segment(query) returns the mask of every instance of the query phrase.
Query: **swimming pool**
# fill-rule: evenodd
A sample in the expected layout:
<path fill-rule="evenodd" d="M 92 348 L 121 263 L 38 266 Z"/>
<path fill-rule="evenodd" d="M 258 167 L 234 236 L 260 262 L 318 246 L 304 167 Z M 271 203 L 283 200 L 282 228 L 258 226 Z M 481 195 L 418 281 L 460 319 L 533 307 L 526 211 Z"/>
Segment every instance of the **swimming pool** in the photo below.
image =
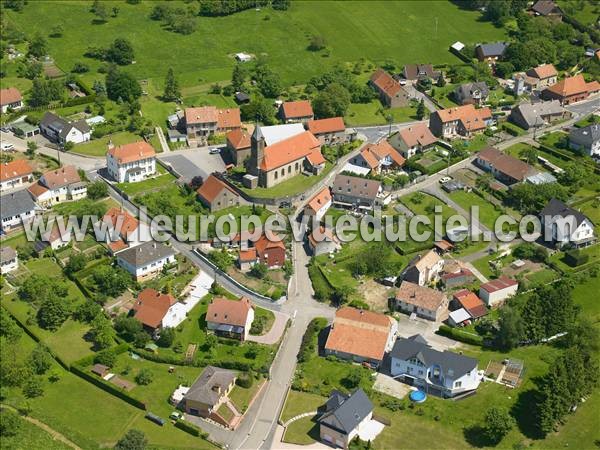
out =
<path fill-rule="evenodd" d="M 411 392 L 410 397 L 409 395 L 410 400 L 416 403 L 421 403 L 425 401 L 427 397 L 426 393 L 420 390 L 416 390 L 416 391 Z"/>

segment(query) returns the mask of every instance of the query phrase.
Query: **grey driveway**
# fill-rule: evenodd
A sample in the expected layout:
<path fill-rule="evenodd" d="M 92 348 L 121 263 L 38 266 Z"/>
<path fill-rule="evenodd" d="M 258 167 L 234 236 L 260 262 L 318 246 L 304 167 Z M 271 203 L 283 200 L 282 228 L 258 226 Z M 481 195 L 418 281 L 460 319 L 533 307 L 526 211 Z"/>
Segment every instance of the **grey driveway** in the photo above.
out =
<path fill-rule="evenodd" d="M 191 149 L 173 152 L 166 154 L 158 154 L 160 161 L 171 165 L 175 171 L 181 175 L 186 181 L 190 181 L 194 177 L 200 175 L 203 179 L 214 172 L 224 172 L 225 166 L 223 160 L 219 154 L 210 154 L 208 146 L 197 149 Z"/>

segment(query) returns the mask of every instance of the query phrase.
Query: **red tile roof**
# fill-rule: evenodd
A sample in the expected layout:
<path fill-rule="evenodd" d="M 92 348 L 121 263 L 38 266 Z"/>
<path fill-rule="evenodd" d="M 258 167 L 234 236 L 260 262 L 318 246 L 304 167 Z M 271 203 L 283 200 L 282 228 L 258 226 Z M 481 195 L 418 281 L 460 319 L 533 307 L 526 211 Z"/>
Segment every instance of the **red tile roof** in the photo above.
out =
<path fill-rule="evenodd" d="M 231 187 L 223 181 L 214 175 L 212 173 L 203 183 L 197 190 L 196 193 L 209 203 L 210 203 L 220 194 L 223 189 L 227 189 L 235 195 L 238 195 L 236 191 Z"/>
<path fill-rule="evenodd" d="M 438 115 L 443 123 L 451 122 L 457 120 L 461 121 L 464 127 L 469 131 L 475 131 L 486 127 L 485 121 L 491 119 L 492 116 L 490 108 L 482 108 L 478 109 L 471 104 L 440 110 L 433 113 Z"/>
<path fill-rule="evenodd" d="M 109 149 L 108 154 L 115 158 L 119 164 L 124 164 L 148 158 L 155 156 L 155 150 L 150 144 L 144 141 L 139 141 L 132 143 L 123 145 Z"/>
<path fill-rule="evenodd" d="M 247 262 L 256 261 L 257 257 L 256 249 L 252 247 L 246 250 L 240 250 L 239 253 L 239 258 L 240 262 Z"/>
<path fill-rule="evenodd" d="M 261 256 L 270 249 L 277 248 L 283 249 L 285 252 L 285 245 L 282 240 L 270 240 L 265 233 L 253 244 L 259 256 Z M 272 236 L 276 239 L 277 239 L 277 236 Z"/>
<path fill-rule="evenodd" d="M 261 166 L 261 170 L 269 171 L 305 157 L 314 152 L 320 153 L 321 144 L 310 131 L 305 131 L 266 147 L 264 151 L 264 157 Z"/>
<path fill-rule="evenodd" d="M 186 108 L 184 113 L 185 115 L 185 120 L 187 125 L 191 124 L 212 123 L 216 123 L 218 119 L 217 108 L 214 106 L 204 106 L 202 107 L 196 107 Z"/>
<path fill-rule="evenodd" d="M 319 243 L 326 242 L 333 242 L 339 244 L 340 242 L 336 235 L 332 231 L 332 230 L 321 225 L 317 234 L 317 229 L 313 230 L 314 231 L 308 235 L 308 240 L 312 248 L 316 248 Z"/>
<path fill-rule="evenodd" d="M 467 312 L 474 318 L 478 318 L 483 316 L 487 314 L 487 309 L 484 303 L 477 295 L 470 291 L 464 289 L 459 291 L 454 294 L 454 297 Z"/>
<path fill-rule="evenodd" d="M 81 181 L 81 178 L 76 167 L 71 165 L 72 166 L 66 166 L 53 170 L 44 173 L 43 178 L 45 182 L 44 184 L 50 189 L 55 189 L 67 185 L 79 182 Z"/>
<path fill-rule="evenodd" d="M 558 74 L 556 68 L 551 64 L 544 64 L 539 66 L 528 71 L 527 75 L 534 76 L 539 79 L 544 79 L 559 75 Z"/>
<path fill-rule="evenodd" d="M 566 78 L 547 88 L 546 90 L 555 94 L 562 97 L 567 97 L 588 92 L 590 88 L 582 75 L 578 75 Z"/>
<path fill-rule="evenodd" d="M 400 83 L 394 79 L 391 75 L 384 70 L 380 68 L 371 76 L 371 82 L 380 90 L 386 94 L 390 97 L 396 96 L 402 89 Z"/>
<path fill-rule="evenodd" d="M 27 161 L 23 159 L 19 159 L 6 163 L 0 164 L 0 181 L 4 182 L 12 179 L 26 176 L 32 173 L 33 169 Z"/>
<path fill-rule="evenodd" d="M 220 129 L 241 128 L 241 123 L 240 108 L 232 108 L 230 109 L 219 109 L 217 112 L 217 128 Z"/>
<path fill-rule="evenodd" d="M 389 156 L 398 166 L 403 166 L 406 162 L 405 158 L 384 139 L 375 144 L 368 144 L 361 152 L 362 156 L 371 168 L 375 168 L 379 166 L 379 161 Z"/>
<path fill-rule="evenodd" d="M 281 105 L 285 119 L 290 119 L 297 118 L 312 117 L 313 113 L 312 107 L 310 101 L 306 100 L 296 101 L 285 102 Z"/>
<path fill-rule="evenodd" d="M 35 183 L 28 187 L 28 190 L 36 200 L 43 194 L 49 191 L 46 187 L 42 186 L 39 182 Z"/>
<path fill-rule="evenodd" d="M 102 218 L 105 223 L 110 223 L 114 230 L 120 225 L 119 235 L 126 238 L 136 231 L 139 225 L 139 221 L 125 210 L 119 207 L 111 207 Z"/>
<path fill-rule="evenodd" d="M 403 281 L 396 294 L 396 300 L 397 300 L 432 311 L 436 311 L 443 303 L 446 296 L 440 291 L 406 281 Z"/>
<path fill-rule="evenodd" d="M 151 288 L 147 288 L 140 292 L 136 301 L 132 309 L 135 313 L 134 317 L 143 324 L 154 329 L 158 328 L 161 324 L 170 307 L 176 303 L 176 299 L 169 294 L 163 294 Z"/>
<path fill-rule="evenodd" d="M 519 284 L 517 281 L 504 276 L 500 277 L 500 278 L 493 280 L 481 285 L 480 288 L 483 289 L 489 293 L 491 293 L 508 288 Z"/>
<path fill-rule="evenodd" d="M 233 149 L 238 150 L 243 149 L 250 148 L 251 144 L 251 135 L 246 131 L 240 128 L 227 132 L 226 138 L 228 143 Z"/>
<path fill-rule="evenodd" d="M 9 87 L 11 88 L 0 89 L 0 106 L 3 106 L 18 102 L 18 101 L 22 101 L 22 96 L 19 90 L 14 87 Z"/>
<path fill-rule="evenodd" d="M 206 321 L 211 322 L 236 326 L 245 326 L 248 316 L 248 314 L 253 307 L 250 301 L 247 297 L 242 297 L 238 300 L 232 300 L 224 298 L 216 298 L 209 304 L 206 316 Z"/>
<path fill-rule="evenodd" d="M 311 198 L 308 202 L 306 207 L 316 213 L 325 205 L 331 201 L 332 197 L 330 192 L 329 187 L 325 187 Z"/>
<path fill-rule="evenodd" d="M 333 133 L 345 131 L 345 125 L 344 121 L 342 117 L 335 117 L 331 118 L 316 120 L 312 120 L 307 123 L 307 127 L 309 131 L 316 135 L 320 134 Z"/>
<path fill-rule="evenodd" d="M 425 146 L 431 145 L 437 141 L 437 139 L 432 133 L 427 125 L 423 123 L 419 123 L 406 128 L 400 130 L 399 134 L 404 143 L 410 148 L 416 146 L 416 145 Z"/>

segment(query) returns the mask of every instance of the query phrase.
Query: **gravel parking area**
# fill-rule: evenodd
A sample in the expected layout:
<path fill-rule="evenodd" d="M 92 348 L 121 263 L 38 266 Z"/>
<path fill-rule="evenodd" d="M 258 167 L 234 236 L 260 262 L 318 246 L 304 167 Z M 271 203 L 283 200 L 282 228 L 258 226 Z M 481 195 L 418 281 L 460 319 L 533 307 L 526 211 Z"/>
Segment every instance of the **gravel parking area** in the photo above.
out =
<path fill-rule="evenodd" d="M 178 172 L 186 181 L 190 181 L 193 177 L 199 175 L 205 178 L 213 172 L 223 172 L 225 169 L 225 164 L 220 154 L 210 154 L 207 146 L 199 149 L 191 149 L 160 155 L 159 159 L 164 163 L 170 164 L 176 172 Z"/>

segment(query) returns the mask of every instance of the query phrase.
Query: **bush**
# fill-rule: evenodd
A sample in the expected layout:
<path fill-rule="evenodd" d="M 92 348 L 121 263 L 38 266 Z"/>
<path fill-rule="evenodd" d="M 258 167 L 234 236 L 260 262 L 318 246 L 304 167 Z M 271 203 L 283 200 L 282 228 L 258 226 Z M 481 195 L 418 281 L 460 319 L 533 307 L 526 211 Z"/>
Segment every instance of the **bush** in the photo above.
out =
<path fill-rule="evenodd" d="M 589 255 L 583 253 L 577 249 L 566 252 L 564 259 L 567 264 L 572 267 L 576 267 L 587 263 L 589 259 Z"/>
<path fill-rule="evenodd" d="M 450 327 L 446 325 L 441 325 L 436 333 L 440 335 L 444 336 L 472 345 L 483 346 L 483 339 L 481 336 L 470 334 L 455 328 Z"/>
<path fill-rule="evenodd" d="M 318 342 L 318 335 L 322 329 L 327 326 L 327 320 L 324 318 L 315 318 L 310 322 L 304 335 L 303 336 L 297 359 L 299 363 L 305 362 L 311 359 L 317 350 L 316 346 Z"/>
<path fill-rule="evenodd" d="M 139 385 L 148 385 L 152 382 L 154 377 L 152 372 L 148 369 L 141 369 L 139 373 L 136 375 L 135 380 Z"/>
<path fill-rule="evenodd" d="M 252 387 L 254 381 L 254 377 L 249 373 L 242 373 L 237 377 L 236 382 L 237 385 L 243 388 L 248 388 Z"/>

